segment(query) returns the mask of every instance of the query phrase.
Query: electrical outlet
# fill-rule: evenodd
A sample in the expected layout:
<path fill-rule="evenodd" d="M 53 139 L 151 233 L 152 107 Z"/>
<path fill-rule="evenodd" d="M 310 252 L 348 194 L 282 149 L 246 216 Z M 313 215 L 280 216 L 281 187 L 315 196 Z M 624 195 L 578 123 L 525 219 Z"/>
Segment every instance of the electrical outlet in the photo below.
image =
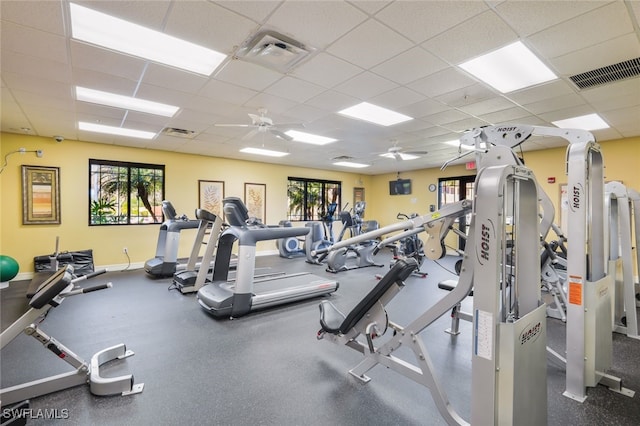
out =
<path fill-rule="evenodd" d="M 125 246 L 122 250 L 124 254 L 128 254 L 128 248 L 126 247 Z"/>

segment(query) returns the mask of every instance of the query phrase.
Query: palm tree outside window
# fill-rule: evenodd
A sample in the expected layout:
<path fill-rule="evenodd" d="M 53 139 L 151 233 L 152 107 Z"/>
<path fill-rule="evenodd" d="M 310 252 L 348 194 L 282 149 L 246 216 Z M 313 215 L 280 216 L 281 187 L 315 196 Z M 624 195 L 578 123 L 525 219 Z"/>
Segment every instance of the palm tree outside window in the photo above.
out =
<path fill-rule="evenodd" d="M 165 170 L 164 165 L 160 165 L 89 159 L 89 225 L 124 225 L 161 223 L 163 219 L 161 207 L 164 196 L 164 182 Z"/>

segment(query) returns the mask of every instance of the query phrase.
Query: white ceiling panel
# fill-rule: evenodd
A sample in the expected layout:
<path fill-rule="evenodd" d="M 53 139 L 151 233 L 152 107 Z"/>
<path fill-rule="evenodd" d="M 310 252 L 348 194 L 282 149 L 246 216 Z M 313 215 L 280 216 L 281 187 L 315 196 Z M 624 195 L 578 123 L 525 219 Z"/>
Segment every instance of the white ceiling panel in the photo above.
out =
<path fill-rule="evenodd" d="M 364 71 L 364 70 L 346 61 L 331 55 L 324 53 L 319 53 L 309 60 L 297 67 L 292 71 L 292 75 L 327 88 L 331 88 Z"/>
<path fill-rule="evenodd" d="M 386 78 L 399 84 L 406 84 L 439 71 L 448 67 L 449 65 L 437 57 L 421 48 L 416 47 L 406 51 L 392 58 L 373 68 L 372 71 Z"/>
<path fill-rule="evenodd" d="M 344 154 L 373 164 L 363 174 L 391 173 L 436 166 L 456 155 L 457 148 L 443 145 L 442 141 L 456 139 L 469 127 L 507 122 L 550 126 L 550 121 L 597 112 L 613 127 L 593 133 L 601 140 L 640 135 L 640 77 L 581 91 L 569 80 L 568 75 L 640 55 L 639 2 L 609 1 L 357 1 L 286 0 L 200 1 L 81 1 L 84 6 L 227 53 L 235 52 L 255 33 L 274 29 L 315 49 L 307 59 L 285 73 L 231 57 L 211 76 L 202 76 L 73 40 L 63 18 L 69 15 L 69 0 L 0 1 L 2 131 L 23 134 L 24 126 L 29 134 L 45 137 L 64 135 L 67 144 L 78 138 L 89 142 L 123 145 L 334 170 L 330 158 Z M 557 80 L 503 95 L 458 68 L 455 64 L 501 46 L 518 38 L 559 74 Z M 340 139 L 339 143 L 318 147 L 286 142 L 271 136 L 243 141 L 247 127 L 216 127 L 216 123 L 247 124 L 262 107 L 275 123 L 304 122 L 307 131 Z M 181 108 L 174 118 L 165 118 L 75 101 L 73 87 L 77 85 L 173 104 Z M 79 120 L 158 131 L 166 126 L 196 131 L 191 140 L 160 135 L 152 142 L 76 130 Z M 414 117 L 407 122 L 387 127 L 345 117 L 336 112 L 365 100 Z M 383 161 L 374 153 L 387 151 L 394 141 L 404 147 L 425 147 L 431 153 L 415 161 Z M 262 146 L 289 151 L 291 155 L 275 160 L 238 153 L 240 146 Z M 524 146 L 524 150 L 544 148 L 554 143 L 546 140 Z"/>
<path fill-rule="evenodd" d="M 458 64 L 484 53 L 492 51 L 517 41 L 518 35 L 493 11 L 487 11 L 471 18 L 455 27 L 444 32 L 430 39 L 422 44 L 424 48 L 452 64 Z"/>
<path fill-rule="evenodd" d="M 265 93 L 280 96 L 293 101 L 302 103 L 311 98 L 325 91 L 325 88 L 315 84 L 292 77 L 286 76 L 275 83 L 266 89 L 265 88 Z"/>
<path fill-rule="evenodd" d="M 574 51 L 634 32 L 633 26 L 627 10 L 623 2 L 614 2 L 544 30 L 530 37 L 532 43 L 538 51 L 550 58 L 561 56 Z"/>
<path fill-rule="evenodd" d="M 281 5 L 268 20 L 266 24 L 274 27 L 284 32 L 298 41 L 317 49 L 324 49 L 340 37 L 361 23 L 367 18 L 364 13 L 348 3 L 333 1 L 288 1 Z"/>
<path fill-rule="evenodd" d="M 611 2 L 607 0 L 605 1 L 592 0 L 586 1 L 550 1 L 505 1 L 501 2 L 495 7 L 498 13 L 522 36 L 528 36 L 581 15 L 592 10 L 603 6 Z"/>
<path fill-rule="evenodd" d="M 374 20 L 369 20 L 348 33 L 329 47 L 327 51 L 359 67 L 368 69 L 385 61 L 413 47 L 410 41 L 387 27 Z M 353 49 L 354 44 L 360 47 L 357 49 Z"/>
<path fill-rule="evenodd" d="M 403 34 L 416 43 L 421 43 L 430 38 L 447 30 L 488 9 L 484 2 L 476 1 L 397 1 L 387 7 L 377 14 L 376 18 Z"/>
<path fill-rule="evenodd" d="M 615 64 L 634 58 L 640 57 L 640 41 L 635 33 L 631 33 L 626 35 L 603 42 L 553 59 L 550 62 L 559 73 L 563 75 L 572 75 L 587 72 L 598 68 Z"/>
<path fill-rule="evenodd" d="M 377 95 L 397 87 L 397 84 L 376 75 L 370 72 L 364 72 L 333 88 L 342 93 L 364 100 L 369 99 Z"/>

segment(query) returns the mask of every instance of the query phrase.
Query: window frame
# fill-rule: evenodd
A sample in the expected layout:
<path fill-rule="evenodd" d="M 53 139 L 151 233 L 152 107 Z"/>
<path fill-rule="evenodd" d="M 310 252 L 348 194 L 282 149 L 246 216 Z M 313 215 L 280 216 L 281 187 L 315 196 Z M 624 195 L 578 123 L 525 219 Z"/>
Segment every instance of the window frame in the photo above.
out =
<path fill-rule="evenodd" d="M 164 217 L 162 213 L 156 217 L 156 221 L 144 222 L 132 222 L 132 218 L 140 218 L 141 216 L 133 216 L 131 206 L 133 205 L 132 200 L 138 195 L 131 185 L 132 181 L 132 170 L 141 169 L 150 169 L 156 171 L 153 173 L 161 173 L 161 195 L 159 201 L 149 200 L 152 207 L 157 208 L 161 212 L 162 201 L 165 199 L 166 175 L 166 168 L 164 164 L 157 164 L 98 159 L 89 158 L 88 177 L 89 194 L 88 199 L 88 226 L 119 226 L 142 225 L 158 225 L 164 222 Z M 92 171 L 94 166 L 107 166 L 121 168 L 126 168 L 127 183 L 125 196 L 120 196 L 121 200 L 126 197 L 127 208 L 124 222 L 119 221 L 94 223 L 94 219 L 96 215 L 92 213 L 92 203 L 100 198 L 102 186 L 95 188 L 93 178 L 95 173 L 101 173 Z M 117 214 L 111 217 L 119 218 Z"/>
<path fill-rule="evenodd" d="M 308 178 L 289 176 L 287 182 L 287 220 L 291 222 L 303 222 L 324 220 L 320 217 L 316 218 L 311 218 L 307 217 L 308 208 L 307 203 L 309 198 L 308 195 L 308 187 L 310 183 L 321 185 L 321 197 L 320 206 L 327 206 L 330 201 L 326 199 L 328 190 L 326 185 L 333 185 L 337 186 L 338 198 L 337 202 L 338 206 L 336 213 L 337 213 L 341 210 L 340 206 L 342 199 L 342 181 L 323 179 Z M 303 197 L 303 201 L 301 211 L 301 218 L 293 218 L 293 217 L 290 211 L 290 198 L 289 193 L 292 181 L 300 182 L 304 182 Z"/>

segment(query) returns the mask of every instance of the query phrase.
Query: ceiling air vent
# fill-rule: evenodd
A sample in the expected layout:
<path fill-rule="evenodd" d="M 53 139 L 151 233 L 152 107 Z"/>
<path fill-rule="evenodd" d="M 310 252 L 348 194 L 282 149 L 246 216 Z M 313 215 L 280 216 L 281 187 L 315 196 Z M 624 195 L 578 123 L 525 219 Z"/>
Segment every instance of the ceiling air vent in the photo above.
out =
<path fill-rule="evenodd" d="M 190 138 L 194 137 L 195 133 L 195 131 L 177 128 L 167 127 L 162 130 L 162 133 L 171 136 L 185 138 L 191 139 Z"/>
<path fill-rule="evenodd" d="M 615 64 L 596 69 L 569 77 L 578 88 L 583 89 L 594 87 L 608 83 L 622 80 L 640 75 L 640 57 Z"/>
<path fill-rule="evenodd" d="M 339 156 L 332 158 L 332 161 L 350 161 L 354 160 L 354 157 L 349 156 L 345 155 L 341 156 Z"/>
<path fill-rule="evenodd" d="M 299 42 L 274 31 L 267 30 L 259 33 L 254 36 L 237 52 L 236 56 L 241 59 L 267 67 L 283 73 L 287 73 L 295 66 L 299 64 L 315 50 L 306 46 Z"/>

